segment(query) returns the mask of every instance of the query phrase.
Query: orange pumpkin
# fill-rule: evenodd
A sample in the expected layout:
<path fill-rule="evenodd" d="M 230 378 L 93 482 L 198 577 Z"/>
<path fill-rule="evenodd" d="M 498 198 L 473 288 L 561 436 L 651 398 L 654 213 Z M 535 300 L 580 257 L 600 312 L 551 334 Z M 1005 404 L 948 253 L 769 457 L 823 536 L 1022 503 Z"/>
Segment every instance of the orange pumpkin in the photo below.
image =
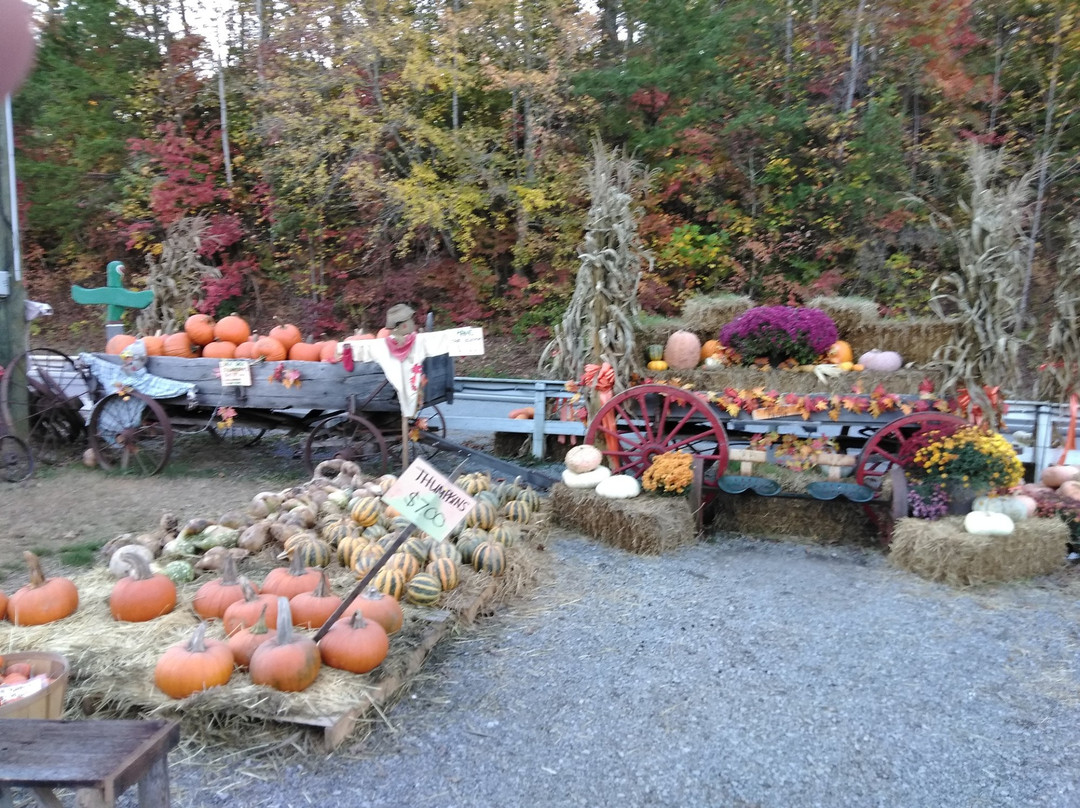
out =
<path fill-rule="evenodd" d="M 205 620 L 216 618 L 221 619 L 229 605 L 244 598 L 244 593 L 238 578 L 235 558 L 227 552 L 223 565 L 220 578 L 208 581 L 200 586 L 193 597 L 192 606 L 196 613 Z"/>
<path fill-rule="evenodd" d="M 268 361 L 278 361 L 287 359 L 287 350 L 279 340 L 269 336 L 259 338 L 254 344 L 252 359 L 264 358 Z"/>
<path fill-rule="evenodd" d="M 327 340 L 321 343 L 319 360 L 323 362 L 332 362 L 336 361 L 336 354 L 338 343 L 336 340 Z"/>
<path fill-rule="evenodd" d="M 197 349 L 186 332 L 181 331 L 164 337 L 163 342 L 164 355 L 177 357 L 190 358 L 196 355 Z"/>
<path fill-rule="evenodd" d="M 302 361 L 320 361 L 322 343 L 315 343 L 297 342 L 288 349 L 288 359 Z"/>
<path fill-rule="evenodd" d="M 317 587 L 312 592 L 303 592 L 293 596 L 289 601 L 294 626 L 305 628 L 320 628 L 338 608 L 343 600 L 333 593 L 330 588 L 325 571 L 320 571 L 321 579 Z"/>
<path fill-rule="evenodd" d="M 318 647 L 311 638 L 293 632 L 289 600 L 278 596 L 278 621 L 276 635 L 259 646 L 253 653 L 249 663 L 249 670 L 252 683 L 271 687 L 282 692 L 299 692 L 310 686 L 316 679 L 321 666 L 321 659 Z"/>
<path fill-rule="evenodd" d="M 232 652 L 225 642 L 205 637 L 206 623 L 200 622 L 190 640 L 173 645 L 161 657 L 155 667 L 154 678 L 155 685 L 164 693 L 174 699 L 180 699 L 202 690 L 227 683 L 231 677 L 234 665 Z"/>
<path fill-rule="evenodd" d="M 158 335 L 144 336 L 142 340 L 148 356 L 159 356 L 164 355 L 164 337 L 159 334 Z"/>
<path fill-rule="evenodd" d="M 363 613 L 364 617 L 379 623 L 383 627 L 387 634 L 394 634 L 403 627 L 403 610 L 398 600 L 393 597 L 386 595 L 370 585 L 346 610 L 342 616 L 342 620 L 357 611 Z"/>
<path fill-rule="evenodd" d="M 265 608 L 265 619 L 268 627 L 272 628 L 276 627 L 278 617 L 277 606 L 277 599 L 274 595 L 258 593 L 250 581 L 242 576 L 239 580 L 242 588 L 243 598 L 232 603 L 226 608 L 222 616 L 223 626 L 226 636 L 230 635 L 241 628 L 253 625 Z"/>
<path fill-rule="evenodd" d="M 375 336 L 378 338 L 385 338 L 391 334 L 391 330 L 387 328 L 383 327 L 384 328 L 379 329 Z"/>
<path fill-rule="evenodd" d="M 8 618 L 17 625 L 40 625 L 56 621 L 68 616 L 76 611 L 79 601 L 78 591 L 75 585 L 70 579 L 59 577 L 47 579 L 44 575 L 38 556 L 26 550 L 23 554 L 30 572 L 29 583 L 11 595 L 7 605 Z"/>
<path fill-rule="evenodd" d="M 194 314 L 187 318 L 184 325 L 184 330 L 194 344 L 201 345 L 208 345 L 214 338 L 214 329 L 215 323 L 212 317 L 206 314 Z"/>
<path fill-rule="evenodd" d="M 710 339 L 703 343 L 700 353 L 700 359 L 703 361 L 708 358 L 722 352 L 723 347 L 719 341 L 715 339 Z"/>
<path fill-rule="evenodd" d="M 3 620 L 5 618 L 7 609 L 8 602 L 8 598 L 6 594 L 2 591 L 0 591 L 0 620 Z M 0 657 L 0 666 L 2 666 L 2 657 Z"/>
<path fill-rule="evenodd" d="M 386 632 L 378 622 L 365 619 L 362 612 L 357 611 L 347 620 L 342 619 L 335 622 L 318 644 L 319 651 L 324 662 L 330 667 L 360 674 L 369 672 L 385 660 L 389 649 L 389 640 Z"/>
<path fill-rule="evenodd" d="M 235 314 L 230 314 L 218 321 L 214 327 L 214 337 L 219 340 L 231 342 L 236 345 L 246 342 L 251 338 L 251 328 L 245 319 Z"/>
<path fill-rule="evenodd" d="M 254 625 L 240 629 L 228 637 L 227 644 L 232 652 L 235 664 L 241 669 L 246 669 L 249 665 L 251 657 L 257 648 L 273 637 L 268 628 L 265 617 L 267 608 L 264 603 L 259 617 Z"/>
<path fill-rule="evenodd" d="M 220 340 L 218 341 L 212 341 L 203 347 L 202 354 L 203 358 L 231 359 L 235 357 L 237 345 L 229 341 Z"/>
<path fill-rule="evenodd" d="M 249 340 L 249 341 L 238 343 L 235 350 L 234 358 L 255 359 L 255 341 Z"/>
<path fill-rule="evenodd" d="M 109 598 L 110 612 L 115 620 L 126 622 L 145 622 L 173 611 L 177 600 L 177 591 L 175 583 L 163 573 L 153 573 L 146 559 L 132 552 L 126 557 L 132 569 L 130 574 L 116 582 Z"/>
<path fill-rule="evenodd" d="M 283 346 L 287 352 L 296 344 L 302 341 L 302 335 L 300 330 L 296 325 L 290 324 L 284 324 L 275 326 L 271 329 L 268 336 L 276 340 Z"/>
<path fill-rule="evenodd" d="M 318 585 L 322 576 L 321 570 L 313 567 L 305 567 L 303 553 L 293 553 L 288 567 L 279 567 L 270 571 L 264 580 L 262 587 L 262 593 L 282 596 L 290 598 L 303 592 L 312 592 Z"/>
<path fill-rule="evenodd" d="M 112 355 L 117 355 L 121 354 L 123 350 L 136 342 L 136 337 L 128 334 L 117 334 L 109 339 L 106 346 L 106 353 Z"/>
<path fill-rule="evenodd" d="M 853 362 L 853 352 L 849 343 L 842 340 L 838 340 L 827 351 L 826 357 L 831 364 L 840 364 L 844 362 Z"/>

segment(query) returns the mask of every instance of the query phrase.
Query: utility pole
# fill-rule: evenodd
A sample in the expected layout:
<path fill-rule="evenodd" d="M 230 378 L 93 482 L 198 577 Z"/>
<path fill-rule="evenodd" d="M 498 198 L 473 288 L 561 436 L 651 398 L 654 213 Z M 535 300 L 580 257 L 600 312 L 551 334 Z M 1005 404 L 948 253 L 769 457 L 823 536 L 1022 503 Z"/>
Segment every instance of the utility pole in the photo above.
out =
<path fill-rule="evenodd" d="M 12 360 L 27 350 L 26 331 L 25 297 L 22 280 L 15 177 L 13 125 L 10 95 L 4 95 L 0 120 L 0 367 L 7 368 L 12 365 Z M 27 413 L 27 386 L 24 379 L 8 379 L 9 408 L 15 424 L 8 427 L 25 438 L 28 432 Z"/>

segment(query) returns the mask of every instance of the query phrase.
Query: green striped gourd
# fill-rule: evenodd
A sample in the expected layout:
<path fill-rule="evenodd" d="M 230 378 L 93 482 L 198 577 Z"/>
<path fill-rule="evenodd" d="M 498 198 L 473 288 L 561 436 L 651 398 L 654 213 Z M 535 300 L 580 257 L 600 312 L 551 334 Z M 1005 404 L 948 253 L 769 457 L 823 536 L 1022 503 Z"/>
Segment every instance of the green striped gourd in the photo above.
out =
<path fill-rule="evenodd" d="M 533 512 L 539 510 L 541 503 L 541 498 L 538 492 L 530 487 L 525 487 L 518 495 L 515 499 L 528 505 Z"/>
<path fill-rule="evenodd" d="M 437 602 L 442 592 L 442 587 L 438 578 L 431 574 L 423 572 L 416 574 L 405 586 L 405 596 L 408 601 L 417 605 L 431 605 Z"/>
<path fill-rule="evenodd" d="M 488 532 L 488 541 L 492 541 L 507 547 L 513 546 L 517 541 L 519 537 L 519 530 L 513 525 L 506 522 L 501 522 Z"/>
<path fill-rule="evenodd" d="M 370 557 L 366 557 L 362 555 L 358 555 L 350 567 L 357 579 L 362 579 L 367 573 L 371 569 L 375 566 L 377 559 Z"/>
<path fill-rule="evenodd" d="M 493 575 L 500 575 L 505 571 L 506 561 L 505 548 L 496 542 L 481 542 L 474 550 L 472 561 L 473 567 L 479 571 L 487 572 Z"/>
<path fill-rule="evenodd" d="M 474 496 L 480 492 L 489 489 L 491 481 L 490 476 L 482 472 L 474 472 L 474 473 L 462 475 L 455 480 L 455 484 L 471 496 Z"/>
<path fill-rule="evenodd" d="M 477 503 L 489 503 L 497 509 L 501 506 L 503 501 L 497 492 L 493 490 L 489 490 L 487 491 L 482 491 L 475 496 L 474 498 Z"/>
<path fill-rule="evenodd" d="M 469 527 L 478 527 L 485 530 L 489 530 L 496 523 L 497 513 L 495 506 L 490 503 L 478 501 L 466 518 L 466 522 Z"/>
<path fill-rule="evenodd" d="M 461 553 L 455 544 L 449 541 L 434 541 L 429 551 L 429 559 L 433 561 L 442 558 L 449 558 L 456 563 L 461 563 Z"/>
<path fill-rule="evenodd" d="M 386 527 L 378 523 L 367 527 L 362 531 L 362 535 L 370 541 L 375 541 L 388 533 Z"/>
<path fill-rule="evenodd" d="M 412 535 L 400 546 L 399 551 L 405 552 L 415 557 L 421 566 L 427 563 L 430 545 L 430 539 L 415 535 Z"/>
<path fill-rule="evenodd" d="M 394 598 L 400 600 L 404 593 L 406 581 L 400 570 L 394 569 L 389 569 L 384 566 L 376 575 L 372 581 L 372 585 L 377 589 L 384 594 Z"/>
<path fill-rule="evenodd" d="M 286 551 L 291 559 L 296 554 L 300 555 L 304 566 L 311 567 L 325 567 L 329 565 L 333 557 L 333 550 L 327 542 L 310 532 L 305 531 L 290 538 L 286 543 L 288 545 L 290 541 L 292 546 L 286 546 Z"/>
<path fill-rule="evenodd" d="M 343 539 L 357 534 L 357 526 L 349 517 L 339 517 L 328 523 L 321 529 L 321 537 L 334 547 L 338 547 Z"/>
<path fill-rule="evenodd" d="M 374 497 L 361 497 L 356 500 L 350 512 L 351 518 L 359 525 L 363 527 L 368 527 L 376 523 L 381 509 L 381 504 L 380 500 Z"/>
<path fill-rule="evenodd" d="M 386 562 L 385 568 L 399 570 L 407 581 L 411 580 L 421 569 L 420 563 L 416 557 L 406 552 L 395 552 Z"/>
<path fill-rule="evenodd" d="M 409 527 L 411 523 L 405 516 L 396 516 L 392 519 L 387 531 L 392 533 L 399 532 Z"/>
<path fill-rule="evenodd" d="M 438 580 L 443 591 L 448 591 L 455 588 L 459 582 L 458 566 L 453 559 L 446 557 L 441 557 L 433 560 L 428 565 L 425 572 L 433 576 Z"/>
<path fill-rule="evenodd" d="M 359 557 L 362 551 L 371 544 L 362 536 L 354 535 L 350 535 L 341 540 L 338 544 L 337 551 L 339 561 L 344 568 L 352 568 Z"/>
<path fill-rule="evenodd" d="M 531 517 L 531 510 L 528 505 L 519 500 L 513 500 L 506 503 L 503 507 L 502 512 L 505 517 L 510 521 L 518 523 L 527 523 Z"/>
<path fill-rule="evenodd" d="M 476 549 L 479 545 L 485 543 L 486 539 L 474 534 L 460 539 L 456 546 L 460 554 L 463 563 L 471 563 Z"/>

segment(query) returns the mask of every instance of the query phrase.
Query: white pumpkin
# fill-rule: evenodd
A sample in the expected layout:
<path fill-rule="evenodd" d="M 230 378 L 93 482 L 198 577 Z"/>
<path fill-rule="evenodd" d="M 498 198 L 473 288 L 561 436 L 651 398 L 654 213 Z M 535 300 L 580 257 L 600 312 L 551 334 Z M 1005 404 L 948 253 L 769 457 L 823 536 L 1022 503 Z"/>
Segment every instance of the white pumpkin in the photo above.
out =
<path fill-rule="evenodd" d="M 579 474 L 592 471 L 601 465 L 603 457 L 599 449 L 591 445 L 583 444 L 571 448 L 567 453 L 564 460 L 566 468 L 572 472 Z"/>
<path fill-rule="evenodd" d="M 627 499 L 637 497 L 641 492 L 640 482 L 634 477 L 629 475 L 613 475 L 597 483 L 595 493 L 600 496 L 613 499 Z"/>
<path fill-rule="evenodd" d="M 972 511 L 964 517 L 964 528 L 967 533 L 981 535 L 998 536 L 1011 535 L 1015 529 L 1015 525 L 1012 519 L 1006 514 L 983 511 Z"/>
<path fill-rule="evenodd" d="M 861 355 L 858 360 L 858 364 L 862 365 L 864 369 L 869 371 L 892 372 L 898 371 L 903 365 L 903 361 L 901 355 L 894 351 L 882 351 L 874 349 Z"/>
<path fill-rule="evenodd" d="M 609 478 L 612 474 L 610 469 L 605 466 L 598 466 L 596 469 L 582 473 L 573 472 L 569 469 L 565 469 L 562 474 L 562 480 L 565 485 L 570 488 L 583 489 L 590 489 L 594 488 L 603 480 Z"/>
<path fill-rule="evenodd" d="M 1002 513 L 1008 515 L 1014 522 L 1029 518 L 1034 510 L 1035 500 L 1029 497 L 1013 496 L 981 496 L 974 499 L 971 510 L 995 513 Z"/>
<path fill-rule="evenodd" d="M 130 574 L 134 564 L 130 560 L 133 555 L 140 556 L 148 564 L 154 560 L 154 555 L 150 549 L 140 544 L 130 544 L 118 548 L 109 559 L 109 571 L 115 578 L 123 578 Z"/>

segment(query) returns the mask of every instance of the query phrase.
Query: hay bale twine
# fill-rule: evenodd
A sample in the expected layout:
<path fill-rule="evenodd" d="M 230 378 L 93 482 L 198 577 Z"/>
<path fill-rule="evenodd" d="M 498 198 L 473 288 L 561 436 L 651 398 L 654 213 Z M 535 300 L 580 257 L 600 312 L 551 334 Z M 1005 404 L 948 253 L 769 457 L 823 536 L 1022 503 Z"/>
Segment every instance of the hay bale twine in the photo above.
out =
<path fill-rule="evenodd" d="M 688 497 L 668 497 L 646 494 L 630 499 L 615 500 L 596 495 L 592 490 L 572 489 L 560 483 L 552 487 L 550 495 L 550 511 L 555 524 L 573 529 L 605 543 L 634 553 L 656 555 L 698 541 L 693 510 Z"/>
<path fill-rule="evenodd" d="M 963 529 L 963 517 L 956 516 L 931 521 L 911 518 L 899 519 L 894 529 L 889 556 L 890 563 L 929 580 L 961 586 L 1018 580 L 1052 573 L 1065 565 L 1068 527 L 1058 518 L 1038 518 L 1019 521 L 1013 534 L 1006 536 L 992 536 L 969 534 Z"/>

